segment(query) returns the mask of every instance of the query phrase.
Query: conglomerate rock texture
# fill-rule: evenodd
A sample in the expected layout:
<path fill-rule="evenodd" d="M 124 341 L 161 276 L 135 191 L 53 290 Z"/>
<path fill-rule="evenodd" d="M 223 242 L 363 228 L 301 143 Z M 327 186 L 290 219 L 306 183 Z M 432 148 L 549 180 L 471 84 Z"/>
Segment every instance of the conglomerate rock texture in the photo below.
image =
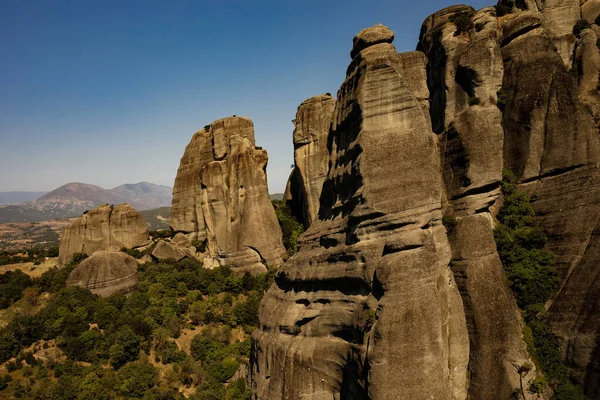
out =
<path fill-rule="evenodd" d="M 335 100 L 329 93 L 305 100 L 299 107 L 294 121 L 295 127 L 293 137 L 295 166 L 290 177 L 286 190 L 285 198 L 296 216 L 307 228 L 316 217 L 319 209 L 319 204 L 322 187 L 329 169 L 329 153 L 327 149 L 327 139 L 331 123 L 331 119 L 335 105 Z"/>
<path fill-rule="evenodd" d="M 92 293 L 97 294 L 103 297 L 109 297 L 114 294 L 121 293 L 127 293 L 134 289 L 137 285 L 138 280 L 137 273 L 138 262 L 132 257 L 124 253 L 107 251 L 99 251 L 84 260 L 74 268 L 69 275 L 66 283 L 68 287 L 77 286 L 89 289 Z"/>
<path fill-rule="evenodd" d="M 73 255 L 77 253 L 87 254 L 89 256 L 98 251 L 118 251 L 124 248 L 136 248 L 150 243 L 146 223 L 142 215 L 131 206 L 127 204 L 121 204 L 116 206 L 105 204 L 89 211 L 69 224 L 65 229 L 60 244 L 58 265 L 63 266 L 71 262 Z"/>
<path fill-rule="evenodd" d="M 266 176 L 267 152 L 255 145 L 253 121 L 244 117 L 228 117 L 214 122 L 195 134 L 184 152 L 174 185 L 170 224 L 173 231 L 189 234 L 196 240 L 206 241 L 206 257 L 222 265 L 232 266 L 236 271 L 264 272 L 268 266 L 277 266 L 281 264 L 286 253 L 282 241 L 282 233 L 269 197 Z"/>
<path fill-rule="evenodd" d="M 493 6 L 478 10 L 461 4 L 440 11 L 424 20 L 417 52 L 398 54 L 391 44 L 394 34 L 383 25 L 367 29 L 355 37 L 351 63 L 339 92 L 327 139 L 329 169 L 320 194 L 318 213 L 300 240 L 299 252 L 284 264 L 260 306 L 260 327 L 253 335 L 251 382 L 255 400 L 290 399 L 508 399 L 516 393 L 535 399 L 526 389 L 535 372 L 519 375 L 518 367 L 532 362 L 523 340 L 521 315 L 506 280 L 493 238 L 494 217 L 502 202 L 500 186 L 504 168 L 515 174 L 521 189 L 531 193 L 537 220 L 548 234 L 548 247 L 556 254 L 561 283 L 542 315 L 563 342 L 565 362 L 589 399 L 600 399 L 600 181 L 599 156 L 600 96 L 599 89 L 600 53 L 596 43 L 600 30 L 595 24 L 575 35 L 572 27 L 582 17 L 592 24 L 600 13 L 600 3 L 594 0 L 517 1 L 508 14 L 498 17 Z M 467 16 L 471 26 L 459 32 L 455 16 Z M 453 223 L 447 231 L 441 223 L 443 215 Z"/>

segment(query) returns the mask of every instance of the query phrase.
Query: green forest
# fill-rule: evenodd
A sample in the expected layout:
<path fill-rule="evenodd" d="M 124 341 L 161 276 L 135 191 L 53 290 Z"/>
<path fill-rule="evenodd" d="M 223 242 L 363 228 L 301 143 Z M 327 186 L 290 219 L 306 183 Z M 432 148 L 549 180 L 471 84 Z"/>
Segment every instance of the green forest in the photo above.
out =
<path fill-rule="evenodd" d="M 19 271 L 2 275 L 3 309 L 14 302 L 40 302 L 40 293 L 51 293 L 50 299 L 39 312 L 19 314 L 0 330 L 0 363 L 7 363 L 8 374 L 0 376 L 0 393 L 18 398 L 45 399 L 115 399 L 125 398 L 166 399 L 184 398 L 182 392 L 188 394 L 190 399 L 248 399 L 249 393 L 243 380 L 232 379 L 242 364 L 247 364 L 250 353 L 250 332 L 258 326 L 258 307 L 263 294 L 273 280 L 274 270 L 266 274 L 236 276 L 225 266 L 210 271 L 195 261 L 153 263 L 140 266 L 138 289 L 127 295 L 118 295 L 104 299 L 82 288 L 65 288 L 65 282 L 69 272 L 84 257 L 76 257 L 68 268 L 50 270 L 38 279 L 31 279 Z M 192 333 L 189 349 L 181 349 L 178 340 L 184 331 Z M 45 352 L 53 355 L 44 359 Z"/>

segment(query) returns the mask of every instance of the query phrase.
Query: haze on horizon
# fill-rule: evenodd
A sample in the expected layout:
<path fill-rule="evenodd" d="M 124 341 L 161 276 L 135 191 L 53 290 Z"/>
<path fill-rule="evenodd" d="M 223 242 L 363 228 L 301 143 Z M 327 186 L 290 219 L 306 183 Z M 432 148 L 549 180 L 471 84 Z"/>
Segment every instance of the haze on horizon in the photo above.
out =
<path fill-rule="evenodd" d="M 143 181 L 172 186 L 183 151 L 194 133 L 214 120 L 234 114 L 248 116 L 254 121 L 257 145 L 267 150 L 269 155 L 268 176 L 270 193 L 283 192 L 293 162 L 292 123 L 298 105 L 308 97 L 328 92 L 335 96 L 348 65 L 353 36 L 362 29 L 380 23 L 387 25 L 396 33 L 395 46 L 401 52 L 415 50 L 421 23 L 430 13 L 457 3 L 445 0 L 411 3 L 376 0 L 365 7 L 363 1 L 298 2 L 266 1 L 203 1 L 109 0 L 101 2 L 83 1 L 5 0 L 0 3 L 0 53 L 4 62 L 0 66 L 0 191 L 49 191 L 69 182 L 83 182 L 107 188 Z M 474 8 L 481 8 L 494 2 L 469 1 Z"/>

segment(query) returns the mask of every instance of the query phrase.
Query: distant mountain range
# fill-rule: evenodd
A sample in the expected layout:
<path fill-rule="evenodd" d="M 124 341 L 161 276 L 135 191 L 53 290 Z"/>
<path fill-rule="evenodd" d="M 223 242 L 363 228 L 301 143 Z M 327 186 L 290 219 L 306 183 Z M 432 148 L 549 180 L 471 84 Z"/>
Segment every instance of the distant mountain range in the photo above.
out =
<path fill-rule="evenodd" d="M 33 222 L 77 216 L 85 211 L 106 203 L 111 204 L 128 203 L 139 211 L 171 206 L 172 188 L 145 182 L 134 184 L 125 184 L 109 190 L 93 185 L 81 183 L 68 183 L 48 193 L 40 193 L 41 197 L 34 200 L 24 201 L 14 204 L 0 206 L 0 223 L 11 222 Z M 3 194 L 16 192 L 4 192 Z"/>
<path fill-rule="evenodd" d="M 35 200 L 49 192 L 38 192 L 16 191 L 12 191 L 10 192 L 0 192 L 0 206 L 10 204 L 14 204 L 28 201 Z"/>

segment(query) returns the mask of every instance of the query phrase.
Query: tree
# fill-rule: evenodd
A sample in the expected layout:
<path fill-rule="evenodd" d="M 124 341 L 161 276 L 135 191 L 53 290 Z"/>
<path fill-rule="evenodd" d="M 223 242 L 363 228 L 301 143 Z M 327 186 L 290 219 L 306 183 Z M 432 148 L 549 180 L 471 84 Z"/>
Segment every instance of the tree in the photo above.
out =
<path fill-rule="evenodd" d="M 157 378 L 158 376 L 156 368 L 146 361 L 137 361 L 126 364 L 119 370 L 117 378 L 117 391 L 122 395 L 128 398 L 141 398 L 147 390 L 157 384 Z"/>

